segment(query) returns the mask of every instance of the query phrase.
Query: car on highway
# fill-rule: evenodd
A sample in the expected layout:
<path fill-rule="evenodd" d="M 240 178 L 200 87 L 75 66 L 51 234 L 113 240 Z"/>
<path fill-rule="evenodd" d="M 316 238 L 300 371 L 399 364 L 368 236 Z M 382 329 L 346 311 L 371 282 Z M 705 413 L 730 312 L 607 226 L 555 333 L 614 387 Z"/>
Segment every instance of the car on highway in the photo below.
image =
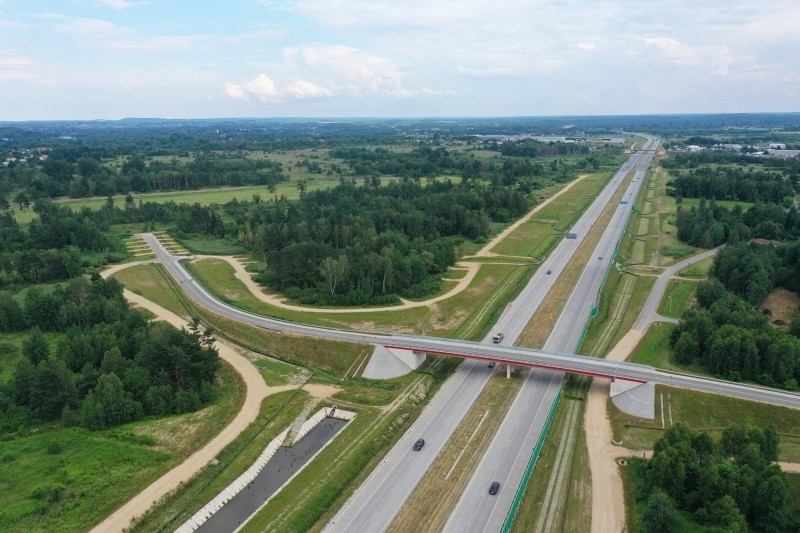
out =
<path fill-rule="evenodd" d="M 425 444 L 425 440 L 421 438 L 414 443 L 413 448 L 414 451 L 420 451 L 423 447 Z"/>
<path fill-rule="evenodd" d="M 488 491 L 490 495 L 496 495 L 499 491 L 501 485 L 499 482 L 495 481 L 490 484 L 489 491 Z"/>
<path fill-rule="evenodd" d="M 547 272 L 546 272 L 548 275 L 551 274 L 552 271 L 551 270 L 547 270 Z"/>
<path fill-rule="evenodd" d="M 488 364 L 488 368 L 494 368 L 496 363 L 495 361 L 490 361 Z"/>
<path fill-rule="evenodd" d="M 503 338 L 504 338 L 504 334 L 501 332 L 497 332 L 492 338 L 492 342 L 495 343 L 500 343 Z"/>

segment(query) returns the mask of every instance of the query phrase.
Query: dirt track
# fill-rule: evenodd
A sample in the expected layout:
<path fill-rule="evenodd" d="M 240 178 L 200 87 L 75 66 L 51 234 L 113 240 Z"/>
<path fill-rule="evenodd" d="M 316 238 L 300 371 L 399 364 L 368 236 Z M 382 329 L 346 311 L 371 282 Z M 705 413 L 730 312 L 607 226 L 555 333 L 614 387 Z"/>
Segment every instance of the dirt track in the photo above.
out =
<path fill-rule="evenodd" d="M 427 306 L 454 296 L 467 288 L 474 278 L 481 265 L 473 262 L 458 262 L 454 268 L 467 270 L 466 275 L 461 278 L 456 286 L 446 293 L 427 300 L 416 302 L 405 300 L 399 305 L 380 307 L 350 308 L 320 308 L 292 305 L 284 302 L 284 297 L 263 293 L 263 287 L 253 281 L 251 273 L 247 271 L 241 261 L 234 257 L 224 256 L 194 255 L 193 259 L 214 259 L 223 260 L 229 263 L 235 271 L 235 277 L 242 282 L 255 297 L 266 303 L 280 308 L 308 313 L 342 314 L 368 312 L 394 311 Z"/>
<path fill-rule="evenodd" d="M 192 477 L 207 464 L 216 457 L 219 452 L 232 441 L 255 420 L 259 412 L 262 400 L 268 395 L 298 387 L 294 385 L 276 387 L 267 387 L 259 372 L 251 362 L 234 350 L 230 345 L 217 341 L 216 346 L 222 359 L 229 363 L 242 378 L 247 388 L 244 404 L 238 414 L 223 430 L 204 446 L 150 485 L 96 526 L 92 531 L 98 532 L 121 531 L 130 525 L 132 520 L 143 513 L 164 496 Z M 187 326 L 187 322 L 173 313 L 144 298 L 125 289 L 125 297 L 133 304 L 154 313 L 158 317 L 177 327 Z M 135 264 L 130 263 L 122 265 L 116 265 L 102 274 L 106 276 Z"/>

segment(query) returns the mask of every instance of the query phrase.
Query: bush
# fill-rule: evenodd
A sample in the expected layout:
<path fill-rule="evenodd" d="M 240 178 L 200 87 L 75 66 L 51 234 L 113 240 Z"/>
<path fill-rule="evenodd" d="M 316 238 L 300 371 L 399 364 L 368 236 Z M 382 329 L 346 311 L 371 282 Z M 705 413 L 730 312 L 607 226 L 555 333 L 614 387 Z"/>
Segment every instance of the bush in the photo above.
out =
<path fill-rule="evenodd" d="M 16 456 L 13 452 L 9 450 L 4 450 L 0 455 L 0 463 L 9 463 L 15 460 Z"/>
<path fill-rule="evenodd" d="M 50 455 L 57 455 L 63 453 L 63 448 L 59 442 L 55 441 L 50 441 L 47 446 L 46 453 Z"/>

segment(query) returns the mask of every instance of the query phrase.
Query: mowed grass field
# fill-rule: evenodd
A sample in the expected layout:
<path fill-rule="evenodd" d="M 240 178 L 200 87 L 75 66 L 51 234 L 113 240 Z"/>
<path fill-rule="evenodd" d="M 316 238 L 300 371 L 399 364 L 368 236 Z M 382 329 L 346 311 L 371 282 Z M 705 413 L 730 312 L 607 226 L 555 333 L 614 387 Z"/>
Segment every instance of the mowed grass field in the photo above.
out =
<path fill-rule="evenodd" d="M 498 255 L 532 257 L 540 257 L 547 254 L 591 203 L 614 173 L 608 172 L 603 172 L 590 175 L 542 209 L 491 250 Z"/>
<path fill-rule="evenodd" d="M 673 279 L 669 284 L 663 298 L 658 307 L 658 313 L 664 316 L 679 318 L 683 313 L 694 302 L 694 293 L 699 282 Z"/>

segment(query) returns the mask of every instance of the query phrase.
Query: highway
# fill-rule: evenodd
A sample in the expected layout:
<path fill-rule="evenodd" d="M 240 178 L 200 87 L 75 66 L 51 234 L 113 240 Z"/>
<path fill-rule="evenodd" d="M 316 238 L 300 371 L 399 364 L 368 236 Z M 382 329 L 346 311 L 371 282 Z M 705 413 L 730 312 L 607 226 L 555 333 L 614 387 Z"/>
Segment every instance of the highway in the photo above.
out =
<path fill-rule="evenodd" d="M 327 527 L 332 531 L 368 531 L 385 529 L 394 517 L 482 390 L 492 373 L 483 360 L 465 362 L 454 377 L 448 380 L 427 406 L 420 417 L 393 448 Z M 517 298 L 509 307 L 487 337 L 495 331 L 504 331 L 503 345 L 513 344 L 555 282 L 562 269 L 566 265 L 625 178 L 638 163 L 641 156 L 634 155 L 625 162 L 569 231 L 576 238 L 563 239 L 541 265 Z M 257 325 L 288 332 L 321 336 L 354 342 L 373 343 L 402 347 L 412 339 L 375 336 L 317 328 L 274 321 L 265 324 L 265 319 L 234 309 L 238 319 Z M 215 301 L 152 236 L 144 236 L 159 258 L 192 296 L 217 312 L 229 316 L 230 310 L 221 309 Z M 412 443 L 420 436 L 425 436 L 426 445 L 421 452 L 412 452 Z M 428 339 L 438 343 L 442 339 Z"/>
<path fill-rule="evenodd" d="M 511 346 L 591 226 L 627 173 L 642 162 L 645 156 L 636 153 L 623 166 L 571 230 L 577 239 L 564 239 L 532 277 L 530 282 L 500 320 L 493 331 L 504 331 L 504 343 L 496 344 L 404 335 L 383 335 L 331 329 L 276 320 L 241 311 L 216 299 L 196 282 L 176 257 L 168 253 L 152 234 L 142 234 L 158 258 L 194 301 L 212 312 L 259 327 L 282 332 L 356 343 L 373 344 L 469 358 L 435 396 L 419 418 L 328 526 L 329 531 L 379 531 L 386 528 L 465 414 L 492 373 L 484 362 L 491 360 L 514 364 L 641 382 L 650 381 L 800 408 L 800 396 L 785 392 L 703 378 L 661 372 L 647 366 L 616 362 L 561 353 L 570 349 L 548 345 L 541 351 Z M 529 380 L 534 393 L 525 395 L 527 404 L 521 412 L 541 413 L 562 382 L 558 372 L 533 371 Z M 603 273 L 617 243 L 615 239 L 605 243 L 601 259 L 587 269 Z M 562 332 L 565 347 L 580 336 L 580 328 L 573 327 L 568 335 Z M 420 435 L 427 440 L 422 452 L 411 452 L 411 445 Z M 536 434 L 535 417 L 526 419 L 529 431 L 527 442 Z M 587 304 L 589 292 L 576 288 L 572 295 Z M 532 446 L 519 448 L 516 453 L 526 460 Z M 588 314 L 576 307 L 571 313 L 584 317 Z M 565 318 L 566 327 L 579 323 Z M 640 178 L 631 184 L 637 187 L 642 183 Z M 486 500 L 484 487 L 480 495 Z M 501 488 L 501 497 L 508 493 Z M 505 456 L 514 451 L 512 446 Z"/>
<path fill-rule="evenodd" d="M 526 379 L 444 528 L 444 531 L 497 531 L 501 530 L 527 466 L 531 452 L 542 435 L 543 429 L 565 376 L 563 372 L 533 370 Z M 574 287 L 543 348 L 547 351 L 572 353 L 576 351 L 592 310 L 596 306 L 604 279 L 616 256 L 616 249 L 628 223 L 634 200 L 638 196 L 653 154 L 641 155 L 635 166 L 635 173 Z M 494 481 L 501 482 L 501 489 L 495 497 L 487 497 L 488 486 Z M 647 145 L 654 144 L 655 140 L 649 139 Z"/>

